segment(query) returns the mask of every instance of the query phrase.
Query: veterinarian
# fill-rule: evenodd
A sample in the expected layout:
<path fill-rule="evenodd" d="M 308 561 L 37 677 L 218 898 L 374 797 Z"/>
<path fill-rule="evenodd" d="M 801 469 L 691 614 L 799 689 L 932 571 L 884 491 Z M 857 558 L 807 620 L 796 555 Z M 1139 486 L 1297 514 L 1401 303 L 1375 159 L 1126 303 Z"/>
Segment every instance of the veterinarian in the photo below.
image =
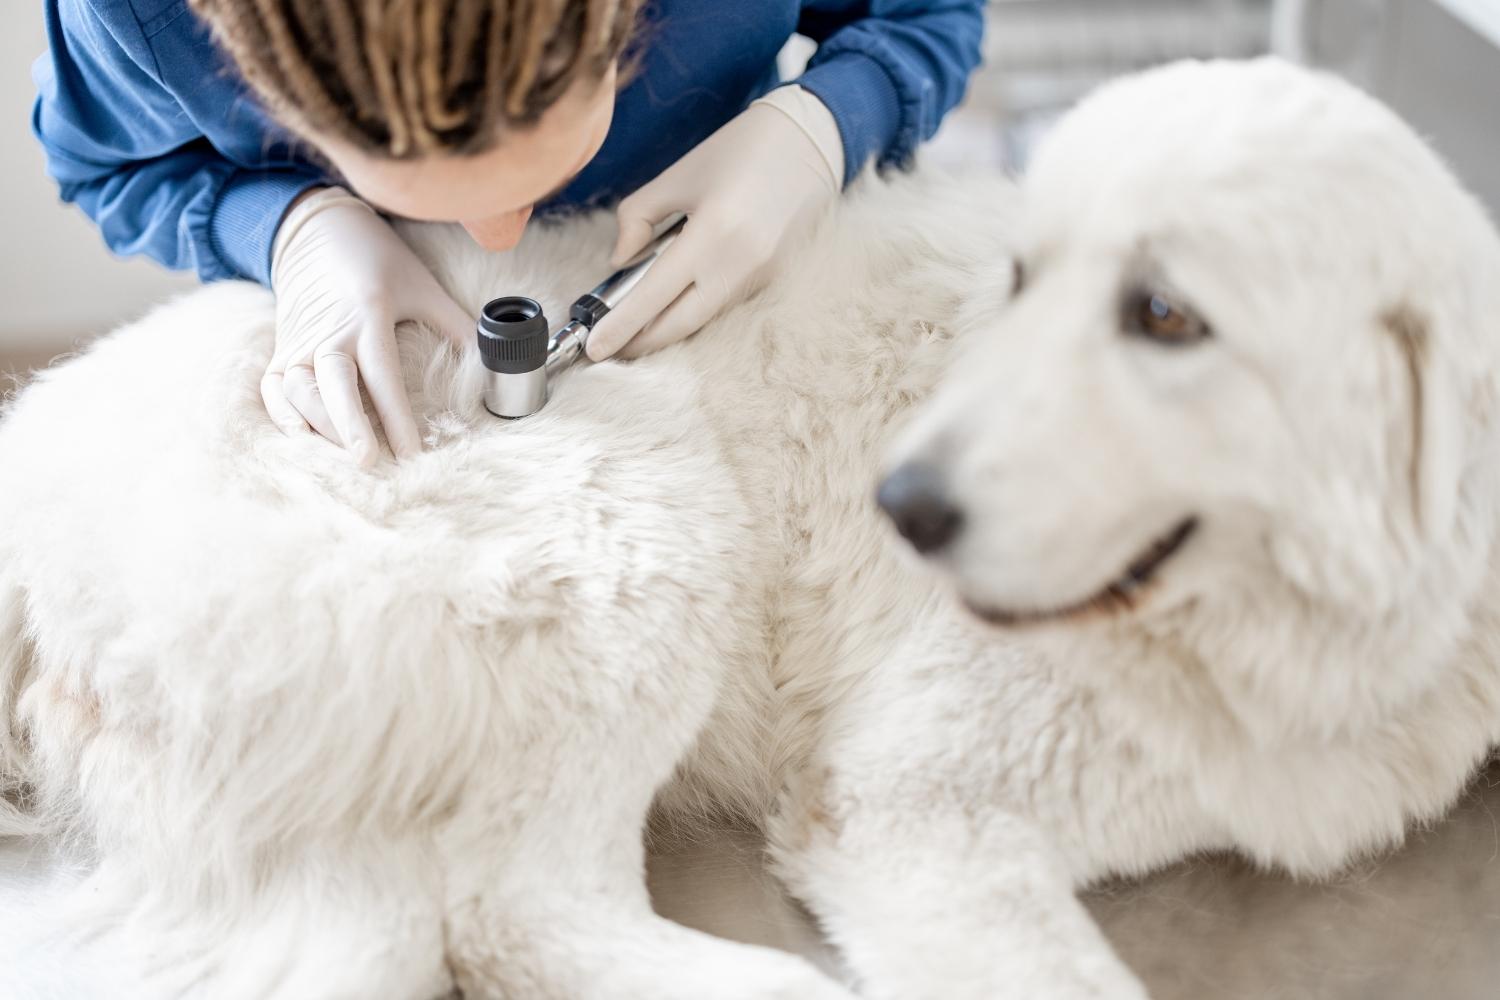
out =
<path fill-rule="evenodd" d="M 781 245 L 869 163 L 902 165 L 958 101 L 979 58 L 983 0 L 475 0 L 46 0 L 50 49 L 33 67 L 38 92 L 33 125 L 64 199 L 82 207 L 117 254 L 143 253 L 172 268 L 192 268 L 205 280 L 245 278 L 270 286 L 277 298 L 276 349 L 260 389 L 268 412 L 289 433 L 313 429 L 369 463 L 377 443 L 359 396 L 361 380 L 397 457 L 422 447 L 396 360 L 395 324 L 416 319 L 468 343 L 473 321 L 393 232 L 387 216 L 461 222 L 477 243 L 496 252 L 515 247 L 531 214 L 618 203 L 617 263 L 648 242 L 654 224 L 680 211 L 691 217 L 684 234 L 632 296 L 595 329 L 590 356 L 636 356 L 684 339 L 756 282 Z M 805 74 L 780 86 L 776 54 L 795 31 L 819 42 Z"/>

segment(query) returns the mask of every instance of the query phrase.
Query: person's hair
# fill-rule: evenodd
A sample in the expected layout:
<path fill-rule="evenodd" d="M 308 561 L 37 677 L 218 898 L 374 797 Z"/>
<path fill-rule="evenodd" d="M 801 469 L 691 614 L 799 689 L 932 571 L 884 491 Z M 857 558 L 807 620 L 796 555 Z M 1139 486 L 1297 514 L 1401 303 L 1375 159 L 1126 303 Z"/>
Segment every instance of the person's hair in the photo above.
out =
<path fill-rule="evenodd" d="M 641 0 L 190 0 L 191 8 L 210 25 L 217 40 L 268 107 L 315 135 L 330 136 L 366 152 L 401 159 L 435 152 L 470 153 L 488 149 L 505 129 L 530 126 L 578 80 L 602 79 L 630 38 Z"/>

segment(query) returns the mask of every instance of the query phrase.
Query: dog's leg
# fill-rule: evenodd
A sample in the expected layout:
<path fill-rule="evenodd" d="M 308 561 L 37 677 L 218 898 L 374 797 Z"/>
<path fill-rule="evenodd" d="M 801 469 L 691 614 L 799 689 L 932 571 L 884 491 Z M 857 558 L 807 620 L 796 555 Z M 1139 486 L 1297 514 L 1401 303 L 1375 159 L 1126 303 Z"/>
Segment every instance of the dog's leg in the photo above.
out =
<path fill-rule="evenodd" d="M 778 872 L 813 912 L 859 983 L 861 996 L 877 1000 L 1026 1000 L 1037 997 L 1061 1000 L 1144 998 L 1144 991 L 1112 950 L 1077 899 L 1066 870 L 1034 824 L 1013 816 L 903 815 L 903 802 L 863 803 L 834 817 L 816 805 L 801 812 L 799 836 L 780 830 L 774 852 Z"/>
<path fill-rule="evenodd" d="M 1080 1000 L 1084 997 L 1139 1000 L 1145 991 L 1112 950 L 1075 896 L 1074 848 L 1055 835 L 1058 803 L 1076 795 L 1074 762 L 1092 751 L 1084 735 L 1068 730 L 1071 707 L 1047 678 L 1016 663 L 979 662 L 967 671 L 962 662 L 878 672 L 834 710 L 815 762 L 789 783 L 778 814 L 768 823 L 774 865 L 793 893 L 807 904 L 842 955 L 864 996 L 877 1000 Z M 899 663 L 931 663 L 942 638 L 929 637 Z"/>
<path fill-rule="evenodd" d="M 521 758 L 486 809 L 469 807 L 443 838 L 442 855 L 448 887 L 448 954 L 458 984 L 467 1000 L 641 1000 L 852 1000 L 851 995 L 801 958 L 776 950 L 729 942 L 680 926 L 653 913 L 646 888 L 642 830 L 655 786 L 672 772 L 661 755 L 662 729 L 634 721 L 609 735 L 594 729 L 568 746 L 547 748 L 547 765 Z M 517 775 L 541 779 L 529 792 L 517 789 Z"/>
<path fill-rule="evenodd" d="M 76 957 L 110 982 L 109 995 L 144 1000 L 182 1000 L 207 996 L 220 1000 L 433 1000 L 452 988 L 444 951 L 440 877 L 429 847 L 419 841 L 405 844 L 345 845 L 300 853 L 294 861 L 271 861 L 248 884 L 180 886 L 149 878 L 119 855 L 107 862 L 39 921 L 37 947 Z"/>
<path fill-rule="evenodd" d="M 702 1000 L 853 1000 L 853 996 L 800 957 L 771 949 L 730 942 L 680 926 L 653 913 L 645 900 L 617 898 L 609 894 L 560 896 L 522 903 L 488 894 L 467 913 L 456 915 L 449 928 L 456 977 L 465 998 L 526 998 L 532 1000 Z"/>

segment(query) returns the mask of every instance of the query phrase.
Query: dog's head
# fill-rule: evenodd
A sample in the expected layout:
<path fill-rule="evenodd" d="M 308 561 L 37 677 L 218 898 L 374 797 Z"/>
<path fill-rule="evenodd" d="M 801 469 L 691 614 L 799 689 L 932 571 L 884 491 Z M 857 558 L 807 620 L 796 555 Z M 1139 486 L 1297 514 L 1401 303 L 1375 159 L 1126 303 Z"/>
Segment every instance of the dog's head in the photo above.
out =
<path fill-rule="evenodd" d="M 969 307 L 959 361 L 892 453 L 878 499 L 902 533 L 950 577 L 971 609 L 996 624 L 1119 622 L 1233 590 L 1240 601 L 1271 585 L 1310 603 L 1384 613 L 1437 568 L 1455 546 L 1476 545 L 1465 476 L 1487 438 L 1496 380 L 1500 246 L 1483 212 L 1417 137 L 1390 111 L 1341 82 L 1269 59 L 1250 63 L 1181 63 L 1110 85 L 1083 103 L 1048 137 L 1024 183 L 1024 223 L 1017 258 Z"/>

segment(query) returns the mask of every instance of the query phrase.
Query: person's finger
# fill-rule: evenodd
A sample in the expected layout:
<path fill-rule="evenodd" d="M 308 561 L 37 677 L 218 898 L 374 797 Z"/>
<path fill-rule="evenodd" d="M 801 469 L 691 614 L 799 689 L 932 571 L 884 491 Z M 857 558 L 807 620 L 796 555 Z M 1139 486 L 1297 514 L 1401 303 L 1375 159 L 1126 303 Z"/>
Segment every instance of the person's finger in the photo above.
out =
<path fill-rule="evenodd" d="M 701 284 L 693 283 L 666 310 L 617 352 L 618 358 L 633 359 L 654 352 L 697 333 L 718 311 L 723 302 L 703 292 Z"/>
<path fill-rule="evenodd" d="M 693 281 L 692 266 L 694 248 L 689 238 L 690 226 L 661 256 L 631 292 L 596 324 L 588 337 L 587 354 L 592 361 L 599 361 L 611 356 L 628 342 L 678 298 Z"/>
<path fill-rule="evenodd" d="M 299 364 L 288 367 L 283 375 L 282 388 L 285 399 L 316 432 L 336 445 L 343 447 L 343 443 L 323 403 L 319 393 L 315 374 L 312 366 Z"/>
<path fill-rule="evenodd" d="M 395 338 L 377 331 L 371 331 L 357 341 L 356 356 L 359 373 L 396 458 L 405 458 L 420 453 L 422 445 L 402 376 Z"/>
<path fill-rule="evenodd" d="M 462 349 L 474 343 L 477 318 L 467 312 L 439 287 L 423 307 L 419 320 L 441 334 L 454 345 Z"/>
<path fill-rule="evenodd" d="M 315 350 L 314 367 L 318 392 L 337 432 L 345 447 L 360 465 L 368 467 L 376 460 L 377 448 L 373 429 L 364 411 L 359 392 L 358 369 L 355 359 L 338 346 L 324 345 Z"/>
<path fill-rule="evenodd" d="M 653 238 L 656 226 L 670 216 L 686 209 L 671 192 L 672 186 L 658 179 L 622 200 L 617 209 L 618 236 L 611 258 L 611 266 L 620 267 L 638 254 Z"/>
<path fill-rule="evenodd" d="M 310 432 L 311 428 L 286 397 L 283 382 L 283 373 L 279 371 L 268 371 L 263 376 L 260 386 L 262 400 L 268 414 L 281 432 L 289 436 L 293 436 Z"/>
<path fill-rule="evenodd" d="M 622 215 L 618 222 L 619 229 L 616 244 L 610 258 L 611 267 L 621 267 L 649 244 L 655 231 L 655 223 L 643 217 L 626 217 Z"/>

